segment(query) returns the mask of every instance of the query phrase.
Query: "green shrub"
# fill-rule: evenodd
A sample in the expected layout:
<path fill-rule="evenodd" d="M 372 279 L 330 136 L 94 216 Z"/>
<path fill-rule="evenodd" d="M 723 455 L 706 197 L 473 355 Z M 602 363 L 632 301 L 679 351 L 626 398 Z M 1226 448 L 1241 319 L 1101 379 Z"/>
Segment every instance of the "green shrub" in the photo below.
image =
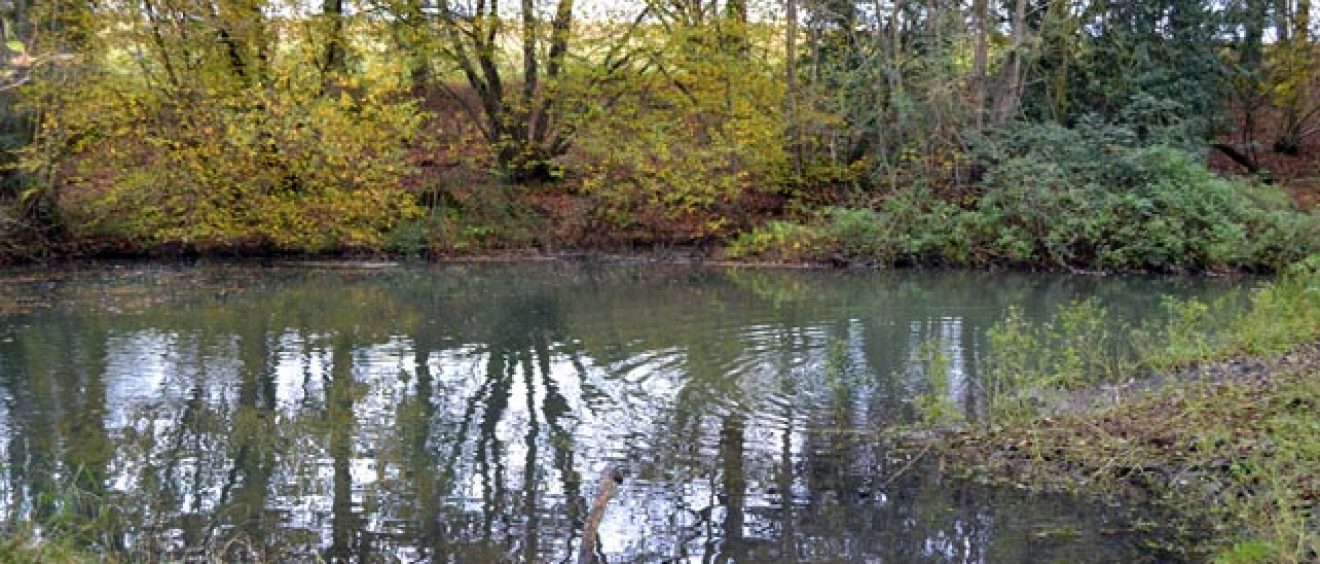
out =
<path fill-rule="evenodd" d="M 1128 271 L 1175 271 L 1221 269 L 1273 270 L 1320 250 L 1320 224 L 1315 216 L 1295 212 L 1284 193 L 1274 188 L 1216 176 L 1204 166 L 1200 157 L 1183 149 L 1162 145 L 1142 146 L 1136 134 L 1115 126 L 1098 126 L 1086 133 L 1053 125 L 1040 125 L 1009 132 L 995 149 L 980 156 L 993 165 L 974 198 L 960 206 L 936 197 L 921 187 L 900 190 L 883 199 L 874 209 L 827 208 L 799 224 L 775 224 L 746 236 L 735 246 L 742 255 L 791 256 L 806 259 L 880 264 L 913 263 L 968 265 L 1002 264 Z M 788 249 L 778 246 L 780 242 L 798 246 Z"/>
<path fill-rule="evenodd" d="M 1143 146 L 1139 135 L 1122 127 L 1091 123 L 1071 130 L 1054 125 L 1038 125 L 1005 132 L 1000 144 L 981 156 L 993 164 L 975 210 L 990 219 L 987 245 L 992 256 L 1015 261 L 1027 260 L 1062 267 L 1092 267 L 1116 270 L 1173 270 L 1230 268 L 1277 268 L 1316 250 L 1317 219 L 1292 210 L 1281 190 L 1218 177 L 1206 168 L 1201 157 L 1181 148 L 1164 145 Z"/>

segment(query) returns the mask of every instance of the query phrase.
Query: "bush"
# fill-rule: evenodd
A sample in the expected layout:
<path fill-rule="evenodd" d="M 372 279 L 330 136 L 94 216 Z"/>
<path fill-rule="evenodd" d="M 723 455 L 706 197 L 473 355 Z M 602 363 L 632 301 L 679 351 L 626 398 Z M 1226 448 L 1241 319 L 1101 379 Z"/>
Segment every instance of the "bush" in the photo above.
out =
<path fill-rule="evenodd" d="M 357 102 L 346 96 L 340 98 L 247 92 L 244 100 L 204 101 L 188 109 L 189 116 L 179 122 L 134 119 L 120 108 L 109 108 L 111 123 L 69 124 L 92 131 L 81 150 L 68 157 L 74 174 L 65 185 L 64 210 L 75 237 L 89 242 L 115 241 L 142 248 L 173 246 L 191 249 L 244 247 L 311 252 L 355 246 L 379 246 L 399 222 L 418 213 L 414 198 L 402 189 L 402 177 L 407 173 L 406 142 L 418 125 L 409 104 Z"/>
<path fill-rule="evenodd" d="M 875 210 L 828 208 L 794 227 L 778 224 L 749 233 L 738 252 L 767 256 L 786 253 L 774 243 L 790 233 L 800 236 L 790 254 L 800 259 L 876 263 L 935 263 L 961 265 L 1007 264 L 1130 271 L 1142 270 L 1169 271 L 1220 269 L 1277 269 L 1320 249 L 1320 224 L 1316 217 L 1296 212 L 1279 189 L 1215 176 L 1195 153 L 1167 145 L 1143 146 L 1138 135 L 1121 127 L 1097 125 L 1086 132 L 1052 125 L 1038 125 L 1004 133 L 979 154 L 990 170 L 972 198 L 960 206 L 940 199 L 919 187 L 902 190 L 882 200 Z"/>
<path fill-rule="evenodd" d="M 291 30 L 279 36 L 282 48 L 252 59 L 218 51 L 223 43 L 200 33 L 160 38 L 130 55 L 121 45 L 136 45 L 138 27 L 107 22 L 103 30 L 88 38 L 87 53 L 73 59 L 48 79 L 26 86 L 22 96 L 41 119 L 35 141 L 20 151 L 18 169 L 34 181 L 28 191 L 51 204 L 70 237 L 88 249 L 138 252 L 162 248 L 185 250 L 243 249 L 312 252 L 358 247 L 380 248 L 399 224 L 420 212 L 404 181 L 411 172 L 411 151 L 424 118 L 407 89 L 402 62 L 379 61 L 345 73 L 325 72 L 316 56 L 323 46 L 318 35 Z M 158 73 L 173 60 L 190 62 Z"/>
<path fill-rule="evenodd" d="M 1301 258 L 1315 249 L 1316 219 L 1293 211 L 1277 189 L 1218 177 L 1205 168 L 1200 157 L 1182 149 L 1164 145 L 1141 146 L 1137 136 L 1121 128 L 1098 126 L 1088 132 L 1038 125 L 1010 139 L 986 182 L 975 211 L 988 217 L 995 238 L 989 245 L 996 254 L 1061 267 L 1093 267 L 1116 270 L 1174 270 L 1228 268 L 1275 268 Z M 1032 241 L 1031 248 L 997 246 L 1007 235 Z"/>

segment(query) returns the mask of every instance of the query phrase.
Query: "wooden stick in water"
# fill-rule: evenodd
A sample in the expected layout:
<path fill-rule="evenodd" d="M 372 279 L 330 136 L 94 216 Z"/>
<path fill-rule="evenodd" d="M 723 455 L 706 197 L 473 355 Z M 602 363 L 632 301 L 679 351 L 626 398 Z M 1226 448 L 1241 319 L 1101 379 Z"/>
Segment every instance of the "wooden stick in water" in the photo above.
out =
<path fill-rule="evenodd" d="M 593 560 L 597 536 L 597 532 L 609 502 L 614 495 L 618 485 L 623 481 L 623 473 L 618 467 L 607 467 L 602 473 L 597 495 L 590 511 L 585 525 L 579 553 L 578 564 L 592 564 Z"/>

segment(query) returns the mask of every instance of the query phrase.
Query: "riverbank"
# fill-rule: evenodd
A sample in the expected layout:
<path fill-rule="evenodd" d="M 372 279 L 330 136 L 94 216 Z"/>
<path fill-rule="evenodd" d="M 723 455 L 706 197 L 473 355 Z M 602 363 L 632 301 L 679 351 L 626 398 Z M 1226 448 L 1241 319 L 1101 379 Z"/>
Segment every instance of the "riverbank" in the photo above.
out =
<path fill-rule="evenodd" d="M 348 248 L 314 252 L 284 251 L 250 247 L 225 247 L 202 250 L 167 247 L 137 250 L 133 252 L 89 250 L 58 244 L 0 252 L 0 267 L 61 266 L 123 262 L 175 262 L 204 261 L 264 264 L 374 264 L 419 262 L 442 263 L 528 262 L 549 261 L 610 264 L 685 264 L 733 268 L 806 269 L 873 271 L 890 269 L 967 270 L 990 272 L 1026 272 L 1110 275 L 1166 274 L 1196 276 L 1251 276 L 1275 271 L 1273 267 L 1239 268 L 1229 267 L 1164 270 L 1129 270 L 1056 264 L 995 262 L 971 265 L 938 260 L 894 264 L 842 256 L 789 256 L 741 254 L 730 246 L 664 245 L 624 248 L 613 246 L 594 248 L 528 246 L 524 247 L 438 251 L 421 253 L 369 248 Z"/>
<path fill-rule="evenodd" d="M 1103 496 L 1124 503 L 1153 502 L 1172 510 L 1180 519 L 1169 528 L 1182 533 L 1180 550 L 1194 557 L 1215 556 L 1226 562 L 1305 562 L 1317 559 L 1320 537 L 1315 524 L 1320 488 L 1320 344 L 1310 344 L 1274 360 L 1237 359 L 1198 366 L 1193 379 L 1123 399 L 1110 406 L 1076 414 L 1048 417 L 971 432 L 943 434 L 931 452 L 954 474 L 979 481 L 1010 483 L 1030 490 L 1083 492 Z"/>
<path fill-rule="evenodd" d="M 1159 346 L 1147 349 L 1122 369 L 1091 381 L 1097 385 L 1041 395 L 1028 392 L 1031 409 L 995 409 L 984 426 L 954 430 L 918 430 L 902 437 L 905 448 L 938 458 L 940 466 L 956 477 L 1038 491 L 1068 491 L 1127 504 L 1156 504 L 1178 517 L 1169 525 L 1171 550 L 1191 558 L 1230 562 L 1313 562 L 1320 557 L 1320 334 L 1320 277 L 1313 268 L 1295 267 L 1288 275 L 1256 293 L 1249 307 L 1219 329 L 1199 325 L 1204 315 L 1172 320 Z M 1197 347 L 1178 340 L 1196 334 Z"/>
<path fill-rule="evenodd" d="M 1304 211 L 1303 202 L 1276 186 L 1217 176 L 1194 155 L 1171 147 L 1125 146 L 1102 174 L 1078 163 L 1044 151 L 1003 170 L 995 182 L 949 193 L 920 184 L 831 197 L 773 186 L 743 189 L 692 209 L 662 200 L 591 189 L 580 176 L 533 186 L 513 186 L 478 170 L 460 178 L 423 167 L 403 166 L 369 189 L 329 183 L 334 188 L 224 195 L 241 188 L 222 184 L 195 195 L 187 190 L 162 204 L 155 184 L 133 184 L 145 178 L 95 161 L 88 163 L 109 186 L 59 185 L 44 215 L 0 197 L 0 262 L 75 257 L 312 257 L 411 257 L 439 259 L 507 254 L 522 256 L 574 254 L 679 255 L 688 260 L 865 267 L 922 266 L 1116 272 L 1271 272 L 1319 250 L 1320 216 Z M 1110 144 L 1085 137 L 1075 142 L 1102 154 Z M 243 179 L 271 173 L 263 167 L 244 172 Z M 1054 172 L 1042 181 L 1040 167 Z M 205 201 L 204 212 L 191 209 Z"/>

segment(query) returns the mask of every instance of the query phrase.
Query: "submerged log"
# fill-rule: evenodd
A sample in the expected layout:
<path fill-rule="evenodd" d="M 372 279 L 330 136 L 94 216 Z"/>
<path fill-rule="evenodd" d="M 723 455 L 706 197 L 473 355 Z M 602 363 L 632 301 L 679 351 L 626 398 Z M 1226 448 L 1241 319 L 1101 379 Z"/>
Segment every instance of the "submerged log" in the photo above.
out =
<path fill-rule="evenodd" d="M 579 553 L 578 564 L 591 564 L 594 560 L 594 555 L 598 529 L 603 518 L 608 504 L 614 495 L 618 485 L 623 482 L 623 473 L 621 469 L 612 466 L 606 468 L 602 473 L 596 497 L 584 526 L 584 530 Z"/>

